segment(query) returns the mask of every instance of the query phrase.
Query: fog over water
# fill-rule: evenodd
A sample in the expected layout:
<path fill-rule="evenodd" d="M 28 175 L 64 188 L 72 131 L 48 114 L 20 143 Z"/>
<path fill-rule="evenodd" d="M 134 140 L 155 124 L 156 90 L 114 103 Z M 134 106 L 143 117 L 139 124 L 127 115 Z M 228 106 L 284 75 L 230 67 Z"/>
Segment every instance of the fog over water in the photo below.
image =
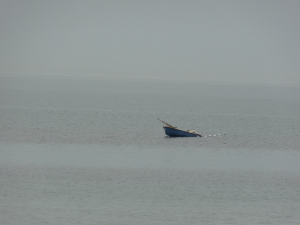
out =
<path fill-rule="evenodd" d="M 215 84 L 196 82 L 163 81 L 130 79 L 119 79 L 19 76 L 0 76 L 0 91 L 0 220 L 1 224 L 181 224 L 299 224 L 300 192 L 300 145 L 299 88 L 295 86 Z M 221 133 L 227 135 L 205 138 L 170 138 L 165 136 L 162 126 L 157 117 L 183 130 L 192 129 L 204 135 Z"/>
<path fill-rule="evenodd" d="M 287 0 L 241 1 L 232 0 L 194 1 L 161 0 L 157 1 L 115 1 L 71 0 L 51 1 L 21 0 L 0 0 L 0 225 L 76 224 L 131 225 L 163 224 L 168 225 L 215 224 L 276 225 L 300 223 L 300 65 L 300 1 Z M 183 130 L 194 129 L 202 135 L 226 134 L 215 137 L 171 138 L 166 136 L 162 124 L 158 118 Z"/>

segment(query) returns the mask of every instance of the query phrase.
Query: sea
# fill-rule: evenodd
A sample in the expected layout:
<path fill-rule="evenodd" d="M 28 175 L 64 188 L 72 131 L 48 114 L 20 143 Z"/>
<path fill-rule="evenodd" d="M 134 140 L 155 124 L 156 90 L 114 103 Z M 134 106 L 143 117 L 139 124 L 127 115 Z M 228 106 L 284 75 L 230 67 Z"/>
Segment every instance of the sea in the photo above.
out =
<path fill-rule="evenodd" d="M 231 224 L 242 225 L 263 224 L 300 224 L 300 87 L 295 85 L 278 85 L 215 83 L 191 81 L 142 79 L 128 79 L 64 76 L 18 76 L 0 75 L 0 225 L 78 224 L 125 225 L 150 225 Z M 203 136 L 222 134 L 218 136 L 182 138 L 172 138 L 165 135 L 162 123 L 157 118 L 183 130 L 194 129 Z"/>

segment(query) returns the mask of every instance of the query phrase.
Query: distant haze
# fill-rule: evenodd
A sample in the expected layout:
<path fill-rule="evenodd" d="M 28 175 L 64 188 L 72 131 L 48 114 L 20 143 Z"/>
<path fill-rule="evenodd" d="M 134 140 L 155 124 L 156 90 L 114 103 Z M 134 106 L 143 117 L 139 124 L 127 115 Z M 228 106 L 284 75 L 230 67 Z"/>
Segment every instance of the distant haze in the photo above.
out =
<path fill-rule="evenodd" d="M 300 0 L 255 0 L 243 1 L 239 0 L 179 1 L 173 0 L 145 1 L 141 0 L 116 1 L 112 0 L 102 1 L 61 0 L 57 1 L 23 0 L 0 0 L 0 74 L 65 75 L 134 78 L 150 78 L 190 80 L 220 82 L 264 83 L 277 84 L 300 84 Z"/>

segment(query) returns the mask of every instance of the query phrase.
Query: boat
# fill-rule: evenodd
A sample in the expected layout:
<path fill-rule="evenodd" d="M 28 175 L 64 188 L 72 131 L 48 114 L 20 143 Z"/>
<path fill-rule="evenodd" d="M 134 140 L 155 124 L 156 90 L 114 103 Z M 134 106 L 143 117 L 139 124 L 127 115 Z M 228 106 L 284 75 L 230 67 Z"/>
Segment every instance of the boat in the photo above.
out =
<path fill-rule="evenodd" d="M 199 134 L 195 132 L 197 131 L 193 130 L 186 130 L 188 131 L 181 130 L 176 128 L 178 127 L 175 127 L 163 121 L 158 118 L 156 118 L 160 121 L 166 125 L 167 126 L 163 126 L 164 129 L 166 134 L 167 135 L 171 137 L 203 137 Z"/>

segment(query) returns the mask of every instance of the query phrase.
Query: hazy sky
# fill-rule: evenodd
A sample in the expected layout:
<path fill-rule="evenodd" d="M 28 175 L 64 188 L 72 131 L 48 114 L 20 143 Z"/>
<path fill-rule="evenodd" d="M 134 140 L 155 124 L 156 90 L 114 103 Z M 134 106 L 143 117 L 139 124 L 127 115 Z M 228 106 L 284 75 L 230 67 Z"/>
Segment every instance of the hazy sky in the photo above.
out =
<path fill-rule="evenodd" d="M 121 1 L 55 0 L 50 1 L 34 0 L 0 0 L 0 74 L 72 75 L 81 76 L 124 77 L 176 79 L 186 79 L 204 81 L 270 83 L 300 84 L 300 0 L 235 0 L 179 1 L 173 0 Z"/>

